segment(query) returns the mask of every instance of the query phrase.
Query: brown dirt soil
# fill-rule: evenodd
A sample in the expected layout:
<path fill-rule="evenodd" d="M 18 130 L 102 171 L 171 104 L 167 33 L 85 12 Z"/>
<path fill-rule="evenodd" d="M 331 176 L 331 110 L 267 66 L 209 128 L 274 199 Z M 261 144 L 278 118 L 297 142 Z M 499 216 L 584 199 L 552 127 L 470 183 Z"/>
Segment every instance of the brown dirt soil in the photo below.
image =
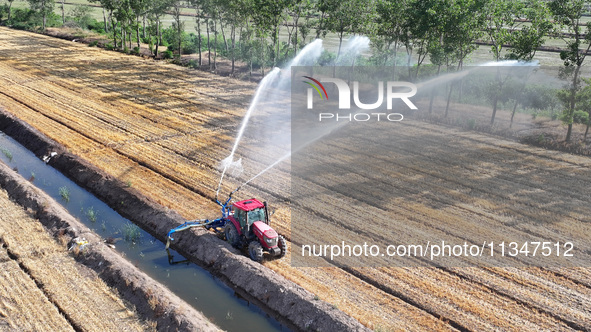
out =
<path fill-rule="evenodd" d="M 0 104 L 11 114 L 38 129 L 60 145 L 47 142 L 9 115 L 3 116 L 0 128 L 41 156 L 54 149 L 61 154 L 51 164 L 162 239 L 171 226 L 188 219 L 210 217 L 219 211 L 213 200 L 218 179 L 217 163 L 228 155 L 235 133 L 255 86 L 244 82 L 109 52 L 23 32 L 0 30 L 0 57 L 7 59 L 0 63 Z M 214 236 L 202 230 L 180 234 L 174 243 L 176 249 L 200 262 L 256 298 L 303 329 L 309 326 L 307 316 L 317 310 L 335 317 L 343 311 L 371 328 L 415 330 L 587 330 L 591 328 L 591 273 L 588 268 L 559 269 L 522 268 L 452 269 L 426 267 L 404 268 L 301 268 L 291 266 L 289 258 L 265 262 L 264 266 L 282 275 L 285 279 L 240 255 Z M 408 121 L 404 131 L 392 133 L 391 141 L 403 143 L 401 151 L 375 159 L 399 182 L 389 183 L 401 197 L 392 197 L 394 210 L 371 203 L 370 192 L 335 193 L 329 185 L 334 178 L 320 178 L 309 186 L 332 193 L 302 203 L 318 216 L 323 208 L 335 211 L 343 206 L 358 207 L 370 215 L 395 214 L 400 222 L 431 228 L 439 219 L 460 225 L 471 219 L 484 219 L 491 234 L 511 215 L 525 220 L 523 232 L 538 218 L 549 221 L 564 217 L 566 222 L 552 224 L 552 230 L 567 237 L 586 227 L 585 193 L 590 163 L 588 158 L 534 148 L 496 137 L 415 121 Z M 277 207 L 273 227 L 290 238 L 289 165 L 282 165 L 269 174 L 276 182 L 254 181 L 240 196 L 268 198 Z M 353 137 L 331 147 L 344 149 L 353 144 L 376 145 L 372 137 Z M 463 238 L 478 234 L 461 234 L 459 229 L 442 230 L 448 237 Z M 357 179 L 372 178 L 364 169 L 346 170 Z M 459 154 L 446 156 L 437 153 L 448 146 L 456 147 Z M 294 310 L 290 304 L 297 297 L 308 307 Z M 245 164 L 258 162 L 248 157 L 254 148 L 241 155 Z M 223 190 L 227 192 L 239 185 L 230 178 Z M 530 182 L 531 192 L 525 193 L 519 185 Z M 300 286 L 281 287 L 287 278 Z M 530 193 L 539 193 L 539 201 L 532 201 Z M 561 181 L 546 184 L 545 178 L 556 178 Z M 365 235 L 349 229 L 355 239 Z M 243 273 L 245 269 L 257 279 L 248 279 Z M 568 216 L 561 216 L 564 209 L 574 211 Z M 363 231 L 375 236 L 375 228 Z M 131 209 L 119 206 L 122 199 Z M 245 137 L 251 144 L 257 137 Z M 478 179 L 478 186 L 467 179 Z M 269 285 L 260 281 L 270 277 Z M 338 223 L 333 230 L 343 231 Z M 563 197 L 557 206 L 555 197 Z M 161 209 L 158 204 L 177 212 Z M 290 287 L 295 290 L 282 295 Z"/>
<path fill-rule="evenodd" d="M 105 245 L 100 238 L 72 216 L 60 205 L 4 164 L 0 162 L 0 189 L 0 204 L 3 208 L 0 212 L 0 239 L 3 245 L 0 258 L 9 270 L 19 266 L 22 271 L 6 277 L 0 292 L 6 296 L 1 298 L 0 307 L 8 325 L 27 329 L 61 331 L 59 316 L 62 317 L 68 329 L 80 331 L 142 331 L 147 330 L 170 331 L 184 330 L 219 331 L 203 315 L 142 272 Z M 83 251 L 68 252 L 67 245 L 74 237 L 84 237 L 89 243 Z M 19 294 L 30 288 L 31 283 L 39 287 L 21 300 Z M 18 280 L 24 286 L 7 288 Z M 36 326 L 56 326 L 53 328 L 36 328 Z M 36 302 L 40 302 L 35 310 L 30 309 Z M 15 199 L 21 206 L 10 200 Z M 58 318 L 54 317 L 54 312 L 58 313 Z M 48 308 L 47 302 L 54 307 Z"/>

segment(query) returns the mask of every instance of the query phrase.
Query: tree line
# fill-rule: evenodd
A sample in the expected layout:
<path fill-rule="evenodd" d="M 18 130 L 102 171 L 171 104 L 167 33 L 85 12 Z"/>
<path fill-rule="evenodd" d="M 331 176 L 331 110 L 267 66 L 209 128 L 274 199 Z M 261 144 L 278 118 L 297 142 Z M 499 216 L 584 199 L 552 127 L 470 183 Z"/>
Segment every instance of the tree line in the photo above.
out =
<path fill-rule="evenodd" d="M 364 35 L 370 37 L 372 49 L 371 63 L 383 66 L 405 65 L 408 69 L 408 80 L 418 79 L 427 60 L 438 74 L 443 70 L 460 69 L 466 60 L 477 48 L 477 42 L 486 42 L 490 47 L 493 60 L 511 59 L 528 61 L 533 59 L 538 48 L 543 46 L 549 36 L 563 39 L 565 46 L 559 55 L 564 63 L 564 74 L 570 77 L 572 85 L 562 97 L 566 106 L 562 119 L 568 126 L 566 141 L 571 140 L 575 112 L 585 84 L 580 76 L 583 63 L 591 46 L 591 33 L 588 25 L 582 22 L 583 15 L 589 12 L 589 2 L 579 0 L 328 0 L 88 0 L 102 6 L 104 31 L 108 33 L 113 42 L 113 48 L 125 50 L 139 48 L 142 41 L 148 43 L 154 55 L 158 57 L 163 41 L 163 16 L 172 15 L 172 26 L 165 32 L 170 38 L 168 47 L 179 57 L 189 42 L 198 55 L 198 66 L 203 66 L 202 52 L 207 51 L 208 65 L 214 70 L 219 50 L 232 61 L 232 75 L 237 58 L 247 62 L 252 70 L 258 67 L 264 76 L 265 67 L 281 65 L 314 38 L 323 38 L 329 33 L 337 36 L 339 43 L 337 52 L 324 56 L 324 64 L 336 63 L 340 57 L 343 40 L 349 35 Z M 56 0 L 27 0 L 31 9 L 41 14 L 43 29 L 46 25 L 46 16 L 53 12 Z M 190 13 L 195 19 L 195 34 L 188 39 L 182 16 Z M 495 121 L 497 101 L 493 100 L 491 126 Z M 498 77 L 498 91 L 502 90 L 503 79 Z M 13 0 L 8 0 L 8 17 Z M 64 0 L 60 3 L 64 21 Z M 457 87 L 452 85 L 449 89 L 449 96 Z"/>

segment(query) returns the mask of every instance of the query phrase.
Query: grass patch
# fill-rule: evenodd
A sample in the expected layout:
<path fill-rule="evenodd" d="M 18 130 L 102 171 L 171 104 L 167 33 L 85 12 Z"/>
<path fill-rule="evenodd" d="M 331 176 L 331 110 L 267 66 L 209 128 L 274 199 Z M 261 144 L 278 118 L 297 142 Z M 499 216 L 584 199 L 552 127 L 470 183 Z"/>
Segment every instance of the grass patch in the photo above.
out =
<path fill-rule="evenodd" d="M 70 200 L 70 193 L 69 189 L 65 186 L 59 188 L 59 194 L 61 197 L 65 202 L 69 202 Z"/>
<path fill-rule="evenodd" d="M 86 210 L 85 214 L 88 219 L 93 223 L 97 221 L 98 215 L 98 211 L 93 208 L 92 206 Z"/>
<path fill-rule="evenodd" d="M 11 152 L 11 151 L 6 148 L 2 147 L 0 147 L 0 151 L 7 157 L 10 162 L 13 160 L 13 156 Z"/>
<path fill-rule="evenodd" d="M 141 230 L 138 226 L 132 223 L 129 222 L 124 225 L 122 230 L 123 236 L 125 241 L 132 242 L 134 243 L 139 241 L 142 237 Z"/>

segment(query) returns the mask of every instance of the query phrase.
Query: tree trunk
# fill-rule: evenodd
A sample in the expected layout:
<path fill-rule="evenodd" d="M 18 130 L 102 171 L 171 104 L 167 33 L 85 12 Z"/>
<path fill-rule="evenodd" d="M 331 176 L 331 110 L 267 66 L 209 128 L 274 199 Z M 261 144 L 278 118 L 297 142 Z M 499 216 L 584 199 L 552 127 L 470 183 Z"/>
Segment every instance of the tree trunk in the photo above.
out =
<path fill-rule="evenodd" d="M 273 41 L 273 67 L 276 67 L 277 65 L 279 42 L 278 41 L 278 25 L 277 25 L 274 30 Z"/>
<path fill-rule="evenodd" d="M 43 12 L 43 19 L 42 28 L 44 32 L 46 28 L 46 21 L 47 15 L 44 8 L 43 10 L 42 8 Z"/>
<path fill-rule="evenodd" d="M 335 65 L 340 55 L 342 47 L 343 33 L 343 31 L 342 30 L 339 34 L 339 45 L 337 55 L 335 59 Z"/>
<path fill-rule="evenodd" d="M 236 25 L 232 24 L 231 29 L 231 71 L 230 76 L 234 76 L 235 70 L 235 26 Z"/>
<path fill-rule="evenodd" d="M 265 63 L 265 56 L 264 43 L 264 39 L 261 35 L 261 69 L 262 77 L 266 76 L 265 75 L 264 67 Z"/>
<path fill-rule="evenodd" d="M 299 14 L 297 18 L 294 22 L 295 26 L 294 28 L 295 30 L 295 39 L 293 43 L 294 47 L 294 57 L 297 53 L 298 39 L 298 30 Z"/>
<path fill-rule="evenodd" d="M 124 29 L 123 24 L 121 24 L 121 34 L 122 38 L 121 43 L 121 48 L 124 50 L 126 47 L 126 31 Z"/>
<path fill-rule="evenodd" d="M 138 55 L 141 47 L 140 40 L 140 19 L 139 15 L 137 16 L 136 17 L 136 35 L 137 41 Z M 145 33 L 145 30 L 144 31 Z"/>
<path fill-rule="evenodd" d="M 214 56 L 213 69 L 214 71 L 217 70 L 217 61 L 216 63 L 217 57 L 217 35 L 218 31 L 217 28 L 217 24 L 215 20 L 213 20 L 214 27 Z"/>
<path fill-rule="evenodd" d="M 198 54 L 198 62 L 200 68 L 202 65 L 202 52 L 201 37 L 202 39 L 201 32 L 201 27 L 200 22 L 199 11 L 196 7 L 196 24 L 197 24 L 196 28 L 197 32 Z"/>
<path fill-rule="evenodd" d="M 581 66 L 580 65 L 576 67 L 574 76 L 573 80 L 573 84 L 571 92 L 569 109 L 568 120 L 569 120 L 566 138 L 565 139 L 566 143 L 571 141 L 573 123 L 573 118 L 575 106 L 575 101 L 577 86 L 578 77 Z"/>
<path fill-rule="evenodd" d="M 435 95 L 434 88 L 433 90 L 432 88 L 431 93 L 429 108 L 429 114 L 432 114 L 432 109 L 434 101 Z M 441 67 L 441 65 L 438 65 L 437 76 L 439 76 Z"/>
<path fill-rule="evenodd" d="M 229 53 L 229 48 L 225 34 L 223 24 L 221 18 L 220 21 L 220 27 L 222 34 L 223 40 L 225 47 L 226 53 Z"/>
<path fill-rule="evenodd" d="M 104 22 L 105 32 L 107 33 L 109 32 L 107 20 L 105 9 L 104 7 L 102 8 L 103 14 L 103 18 Z"/>
<path fill-rule="evenodd" d="M 182 31 L 181 27 L 180 16 L 178 16 L 177 19 L 177 31 L 178 49 L 178 58 L 179 62 L 181 60 L 182 52 Z M 177 15 L 180 15 L 180 12 L 177 12 Z"/>
<path fill-rule="evenodd" d="M 407 59 L 408 77 L 410 81 L 411 75 L 411 66 L 412 48 L 407 47 L 406 45 L 407 53 Z M 447 110 L 446 111 L 447 113 Z"/>
<path fill-rule="evenodd" d="M 496 74 L 497 86 L 498 90 L 494 91 L 493 102 L 493 107 L 490 124 L 491 126 L 495 123 L 494 122 L 496 116 L 498 100 L 498 95 L 500 94 L 502 86 L 501 82 L 500 73 L 500 69 L 501 68 L 497 67 L 497 76 Z"/>
<path fill-rule="evenodd" d="M 65 24 L 65 15 L 64 4 L 65 0 L 62 0 L 61 2 L 61 6 L 62 20 L 62 24 Z"/>
<path fill-rule="evenodd" d="M 494 96 L 493 103 L 493 109 L 490 123 L 491 127 L 494 123 L 495 118 L 496 116 L 498 101 L 498 97 L 496 96 Z"/>
<path fill-rule="evenodd" d="M 146 14 L 144 14 L 143 17 L 142 24 L 143 22 L 142 27 L 142 36 L 145 40 L 146 36 Z"/>
<path fill-rule="evenodd" d="M 514 118 L 514 116 L 516 112 L 516 109 L 518 104 L 518 100 L 516 100 L 513 108 L 510 122 L 510 127 L 511 129 L 513 124 Z"/>
<path fill-rule="evenodd" d="M 113 36 L 114 46 L 115 50 L 117 47 L 117 41 L 116 34 L 117 34 L 115 22 L 112 15 L 112 11 L 111 10 L 109 14 L 112 27 Z"/>
<path fill-rule="evenodd" d="M 208 57 L 208 65 L 210 70 L 212 69 L 211 56 L 211 49 L 210 44 L 209 19 L 206 19 L 206 29 L 207 39 Z"/>
<path fill-rule="evenodd" d="M 591 126 L 591 119 L 588 119 L 586 128 L 584 136 L 584 141 L 586 141 L 590 126 Z"/>
<path fill-rule="evenodd" d="M 11 19 L 11 7 L 13 2 L 11 1 L 9 1 L 8 10 L 8 21 L 12 20 Z"/>
<path fill-rule="evenodd" d="M 445 116 L 443 117 L 447 118 L 448 116 L 449 109 L 452 93 L 454 84 L 452 83 L 450 83 L 450 89 L 448 94 L 447 103 L 446 105 Z"/>
<path fill-rule="evenodd" d="M 156 36 L 157 38 L 155 50 L 155 58 L 157 58 L 159 54 L 159 47 L 161 43 L 162 39 L 160 24 L 160 20 L 159 17 L 156 17 L 157 30 L 156 32 L 157 36 Z"/>

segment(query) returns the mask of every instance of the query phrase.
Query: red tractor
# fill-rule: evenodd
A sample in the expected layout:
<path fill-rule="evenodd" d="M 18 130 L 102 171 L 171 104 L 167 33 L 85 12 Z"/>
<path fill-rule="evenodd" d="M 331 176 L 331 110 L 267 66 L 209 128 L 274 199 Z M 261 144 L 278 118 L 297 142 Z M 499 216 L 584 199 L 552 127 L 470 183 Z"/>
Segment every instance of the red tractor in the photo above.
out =
<path fill-rule="evenodd" d="M 250 257 L 255 261 L 261 261 L 265 251 L 274 257 L 284 257 L 287 251 L 286 239 L 270 227 L 269 215 L 267 205 L 254 198 L 237 202 L 233 204 L 227 217 L 228 221 L 225 226 L 224 231 L 226 239 L 231 245 L 239 249 L 247 247 Z"/>
<path fill-rule="evenodd" d="M 167 235 L 166 250 L 174 239 L 172 237 L 173 233 L 185 230 L 194 227 L 202 226 L 209 230 L 211 229 L 218 233 L 224 233 L 227 241 L 234 247 L 239 249 L 248 248 L 249 255 L 255 261 L 260 262 L 263 258 L 263 252 L 268 252 L 271 256 L 280 258 L 285 256 L 287 251 L 286 239 L 270 227 L 269 215 L 267 205 L 254 198 L 237 202 L 228 207 L 233 193 L 240 188 L 237 188 L 229 197 L 225 203 L 220 202 L 216 197 L 216 201 L 222 208 L 222 217 L 212 220 L 206 219 L 192 220 L 188 221 L 181 225 L 170 230 Z"/>

